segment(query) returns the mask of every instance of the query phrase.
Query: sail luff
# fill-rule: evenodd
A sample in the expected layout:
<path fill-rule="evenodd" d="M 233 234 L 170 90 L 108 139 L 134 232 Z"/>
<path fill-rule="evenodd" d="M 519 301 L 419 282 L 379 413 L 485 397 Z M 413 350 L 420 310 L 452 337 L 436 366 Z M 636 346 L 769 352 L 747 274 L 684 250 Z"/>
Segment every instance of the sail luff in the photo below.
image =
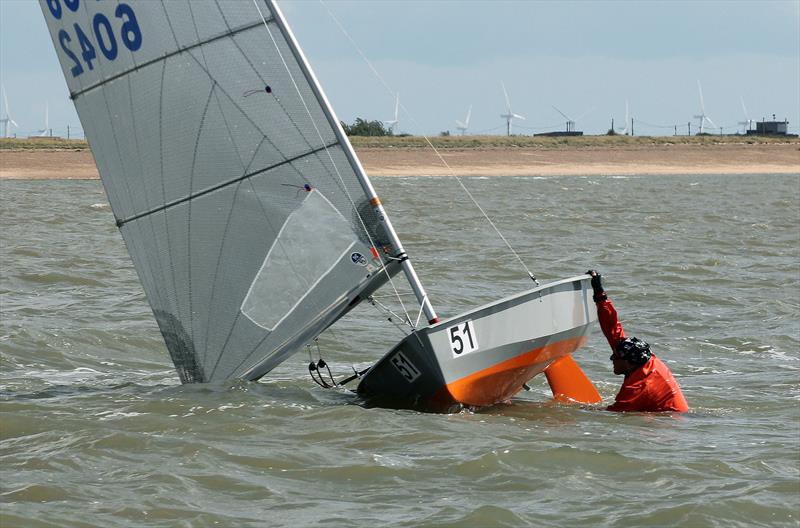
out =
<path fill-rule="evenodd" d="M 395 251 L 393 257 L 399 259 L 405 275 L 430 323 L 437 322 L 438 318 L 423 286 L 383 206 L 362 165 L 325 94 L 276 1 L 277 0 L 265 0 L 274 17 L 276 24 L 281 31 L 288 44 L 319 103 L 330 125 L 367 196 L 376 214 L 383 225 Z"/>

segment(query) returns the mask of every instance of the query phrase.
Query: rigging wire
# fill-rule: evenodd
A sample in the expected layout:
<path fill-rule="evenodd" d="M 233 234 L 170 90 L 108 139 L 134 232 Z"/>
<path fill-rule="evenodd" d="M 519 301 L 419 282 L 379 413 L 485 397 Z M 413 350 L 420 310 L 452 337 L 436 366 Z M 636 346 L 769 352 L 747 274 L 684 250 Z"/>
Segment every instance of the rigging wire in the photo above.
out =
<path fill-rule="evenodd" d="M 423 134 L 422 137 L 438 158 L 450 174 L 450 176 L 456 179 L 462 189 L 482 214 L 521 265 L 531 279 L 538 285 L 539 283 L 535 276 L 528 268 L 520 256 L 514 249 L 485 211 L 464 184 L 460 177 L 456 174 L 441 154 L 437 148 L 433 145 L 428 136 Z M 356 50 L 376 77 L 383 85 L 390 94 L 396 94 L 366 56 L 355 41 L 328 7 L 324 0 L 319 0 L 322 5 L 339 28 Z M 405 115 L 407 115 L 414 125 L 419 126 L 416 120 L 403 103 L 398 103 Z"/>
<path fill-rule="evenodd" d="M 388 318 L 386 319 L 402 332 L 404 336 L 408 335 L 403 326 L 397 323 L 392 317 L 393 316 L 400 320 L 404 320 L 405 324 L 413 328 L 415 327 L 408 318 L 407 313 L 405 318 L 401 316 L 379 301 L 373 295 L 367 298 L 369 303 L 377 309 L 389 314 Z"/>
<path fill-rule="evenodd" d="M 359 220 L 369 242 L 371 247 L 376 248 L 378 247 L 373 240 L 360 213 L 345 184 L 343 178 L 323 137 L 299 87 L 269 27 L 266 19 L 258 4 L 257 0 L 252 1 L 276 50 L 297 94 L 324 149 L 333 168 L 356 215 Z M 397 295 L 397 298 L 403 310 L 407 315 L 407 311 L 394 283 L 382 259 L 381 259 L 381 271 L 385 273 L 390 284 Z"/>

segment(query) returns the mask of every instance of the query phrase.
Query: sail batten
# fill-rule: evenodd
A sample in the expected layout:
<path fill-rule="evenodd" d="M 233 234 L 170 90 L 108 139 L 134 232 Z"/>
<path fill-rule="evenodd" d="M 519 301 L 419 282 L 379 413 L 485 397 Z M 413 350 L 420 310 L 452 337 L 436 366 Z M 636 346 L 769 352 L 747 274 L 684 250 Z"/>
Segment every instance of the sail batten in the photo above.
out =
<path fill-rule="evenodd" d="M 78 91 L 70 93 L 70 99 L 75 100 L 86 92 L 99 88 L 106 84 L 126 76 L 139 70 L 153 65 L 166 60 L 173 56 L 189 52 L 194 49 L 217 40 L 228 37 L 263 26 L 263 22 L 259 21 L 236 29 L 223 34 L 218 35 L 203 42 L 200 42 L 188 47 L 180 48 L 164 56 L 153 59 L 122 72 L 116 74 L 107 78 L 100 82 L 85 87 Z"/>
<path fill-rule="evenodd" d="M 324 100 L 313 86 L 277 20 L 275 4 L 262 0 L 253 3 L 193 0 L 105 2 L 40 0 L 40 4 L 117 223 L 181 381 L 204 382 L 239 377 L 254 379 L 274 368 L 344 314 L 364 291 L 372 291 L 388 279 L 383 267 L 391 261 L 389 254 L 373 250 L 393 244 L 372 207 L 347 143 Z"/>
<path fill-rule="evenodd" d="M 211 193 L 240 182 L 286 164 L 290 164 L 307 156 L 313 155 L 336 146 L 339 142 L 334 142 L 290 159 L 283 161 L 272 166 L 263 168 L 243 175 L 231 180 L 220 183 L 210 188 L 199 191 L 185 197 L 170 202 L 161 206 L 134 215 L 128 218 L 117 220 L 117 225 L 120 227 L 128 223 L 167 209 L 202 196 L 206 194 Z"/>

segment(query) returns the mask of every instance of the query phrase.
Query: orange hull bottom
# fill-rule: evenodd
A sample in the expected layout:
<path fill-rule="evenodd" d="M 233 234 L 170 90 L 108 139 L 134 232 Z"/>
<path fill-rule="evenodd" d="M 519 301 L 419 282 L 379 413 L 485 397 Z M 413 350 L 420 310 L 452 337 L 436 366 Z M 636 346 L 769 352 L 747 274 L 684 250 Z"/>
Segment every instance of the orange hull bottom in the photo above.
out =
<path fill-rule="evenodd" d="M 430 400 L 437 405 L 460 404 L 475 406 L 486 406 L 496 404 L 510 399 L 523 388 L 523 384 L 547 368 L 553 361 L 567 356 L 586 343 L 587 336 L 567 339 L 526 352 L 491 367 L 464 377 L 440 388 Z M 576 399 L 569 395 L 569 399 Z"/>

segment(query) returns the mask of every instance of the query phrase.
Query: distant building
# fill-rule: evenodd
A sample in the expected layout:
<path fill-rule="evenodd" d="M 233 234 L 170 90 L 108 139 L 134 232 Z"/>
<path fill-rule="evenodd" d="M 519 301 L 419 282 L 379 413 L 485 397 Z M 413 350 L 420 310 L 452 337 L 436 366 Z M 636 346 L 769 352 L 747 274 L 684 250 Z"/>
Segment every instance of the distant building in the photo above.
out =
<path fill-rule="evenodd" d="M 572 130 L 568 131 L 560 131 L 541 133 L 537 133 L 533 136 L 547 136 L 551 137 L 574 136 L 583 136 L 583 131 L 577 131 Z"/>
<path fill-rule="evenodd" d="M 537 133 L 533 136 L 548 136 L 552 137 L 573 136 L 582 136 L 584 132 L 575 130 L 575 121 L 568 118 L 566 122 L 566 131 L 558 131 L 542 133 Z"/>
<path fill-rule="evenodd" d="M 755 130 L 750 129 L 746 130 L 748 135 L 788 135 L 788 120 L 780 121 L 775 120 L 775 114 L 773 114 L 773 120 L 771 121 L 762 120 L 761 122 L 755 122 L 756 126 Z"/>

